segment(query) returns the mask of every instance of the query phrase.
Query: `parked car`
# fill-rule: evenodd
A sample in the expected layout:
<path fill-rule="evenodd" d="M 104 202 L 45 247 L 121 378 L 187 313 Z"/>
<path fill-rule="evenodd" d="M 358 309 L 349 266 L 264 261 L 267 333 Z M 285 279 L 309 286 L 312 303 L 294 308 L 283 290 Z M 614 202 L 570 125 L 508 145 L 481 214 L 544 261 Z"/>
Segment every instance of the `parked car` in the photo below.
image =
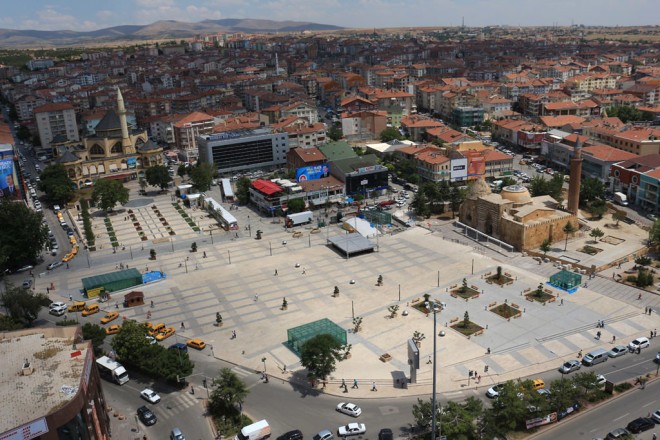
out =
<path fill-rule="evenodd" d="M 62 306 L 55 307 L 51 307 L 49 310 L 49 314 L 56 316 L 61 316 L 65 314 L 67 310 L 67 306 L 66 305 L 62 305 Z"/>
<path fill-rule="evenodd" d="M 636 434 L 646 431 L 655 427 L 655 423 L 653 419 L 644 417 L 640 417 L 628 423 L 627 427 L 626 427 L 629 432 Z"/>
<path fill-rule="evenodd" d="M 187 352 L 188 350 L 188 348 L 186 344 L 182 343 L 176 343 L 174 344 L 169 346 L 168 349 L 181 350 L 179 351 Z M 151 340 L 155 341 L 152 343 L 156 343 L 155 338 L 151 337 L 152 336 L 147 336 L 147 338 L 151 338 Z"/>
<path fill-rule="evenodd" d="M 137 415 L 141 422 L 148 426 L 154 425 L 157 421 L 157 417 L 150 409 L 145 406 L 142 406 L 137 409 Z"/>
<path fill-rule="evenodd" d="M 51 263 L 47 266 L 47 270 L 52 270 L 63 265 L 64 264 L 60 261 L 56 261 L 56 262 Z"/>
<path fill-rule="evenodd" d="M 567 374 L 571 372 L 579 370 L 581 368 L 581 364 L 580 361 L 576 360 L 566 361 L 559 369 L 559 372 L 563 374 Z"/>
<path fill-rule="evenodd" d="M 299 430 L 293 430 L 285 433 L 281 435 L 276 439 L 278 440 L 303 440 L 303 435 L 301 431 Z"/>
<path fill-rule="evenodd" d="M 388 428 L 384 428 L 379 431 L 378 438 L 378 440 L 392 440 L 394 439 L 392 430 Z"/>
<path fill-rule="evenodd" d="M 337 411 L 351 416 L 356 417 L 360 416 L 362 411 L 361 408 L 356 405 L 352 403 L 346 403 L 342 402 L 337 405 L 336 409 Z"/>
<path fill-rule="evenodd" d="M 145 389 L 141 391 L 140 396 L 144 399 L 153 404 L 160 402 L 161 398 L 156 392 L 149 388 L 145 388 Z"/>
<path fill-rule="evenodd" d="M 340 437 L 344 437 L 363 434 L 366 433 L 366 428 L 365 424 L 359 423 L 350 423 L 339 427 L 337 432 Z"/>
<path fill-rule="evenodd" d="M 187 345 L 198 350 L 200 350 L 204 349 L 206 345 L 204 341 L 198 338 L 194 338 L 187 341 Z"/>
<path fill-rule="evenodd" d="M 623 428 L 618 428 L 608 433 L 607 437 L 606 435 L 606 440 L 616 440 L 626 438 L 631 435 L 630 434 L 630 433 L 627 429 Z"/>
<path fill-rule="evenodd" d="M 334 438 L 332 433 L 328 430 L 323 430 L 314 436 L 313 435 L 313 440 L 333 440 Z"/>
<path fill-rule="evenodd" d="M 660 409 L 652 413 L 652 417 L 655 421 L 656 423 L 660 424 Z"/>
<path fill-rule="evenodd" d="M 185 440 L 185 438 L 182 433 L 180 429 L 175 427 L 175 428 L 172 429 L 170 433 L 170 440 Z"/>
<path fill-rule="evenodd" d="M 624 355 L 628 353 L 628 349 L 627 347 L 622 345 L 618 345 L 608 352 L 608 357 L 613 358 L 619 357 Z"/>
<path fill-rule="evenodd" d="M 22 284 L 22 287 L 25 288 L 29 288 L 31 287 L 33 282 L 32 279 L 25 279 Z"/>
<path fill-rule="evenodd" d="M 62 307 L 66 307 L 66 304 L 63 302 L 59 301 L 57 302 L 53 302 L 49 305 L 49 309 L 57 308 Z"/>
<path fill-rule="evenodd" d="M 638 349 L 648 348 L 650 345 L 649 339 L 645 337 L 639 337 L 629 343 L 628 347 L 630 351 L 635 351 Z"/>
<path fill-rule="evenodd" d="M 108 323 L 112 321 L 117 318 L 118 318 L 119 314 L 118 312 L 112 311 L 114 312 L 109 312 L 102 318 L 101 319 L 101 323 L 104 324 Z"/>
<path fill-rule="evenodd" d="M 487 390 L 486 395 L 486 396 L 490 398 L 494 398 L 498 397 L 500 393 L 504 386 L 503 384 L 497 384 Z"/>
<path fill-rule="evenodd" d="M 28 271 L 33 269 L 34 267 L 31 265 L 25 265 L 16 270 L 15 273 L 20 273 Z"/>

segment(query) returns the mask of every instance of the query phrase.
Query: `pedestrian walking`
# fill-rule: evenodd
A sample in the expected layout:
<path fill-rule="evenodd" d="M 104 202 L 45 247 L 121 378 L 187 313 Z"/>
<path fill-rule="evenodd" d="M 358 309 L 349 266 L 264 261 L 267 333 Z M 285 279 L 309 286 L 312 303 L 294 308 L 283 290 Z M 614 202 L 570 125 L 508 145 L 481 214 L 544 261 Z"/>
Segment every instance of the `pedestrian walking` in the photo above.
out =
<path fill-rule="evenodd" d="M 583 354 L 582 350 L 580 350 L 577 355 L 577 357 L 579 360 L 582 356 L 582 352 Z"/>
<path fill-rule="evenodd" d="M 185 329 L 185 327 L 184 322 L 181 322 L 181 329 Z"/>
<path fill-rule="evenodd" d="M 563 301 L 564 303 L 563 299 L 563 297 L 560 301 L 560 305 L 563 305 Z"/>
<path fill-rule="evenodd" d="M 654 337 L 658 336 L 657 335 L 657 329 L 654 329 L 653 334 Z"/>
<path fill-rule="evenodd" d="M 371 391 L 377 391 L 376 385 L 374 380 L 373 382 L 372 380 L 372 386 Z"/>
<path fill-rule="evenodd" d="M 346 387 L 346 384 L 344 379 L 342 379 L 342 384 L 341 382 L 340 388 L 345 387 Z"/>
<path fill-rule="evenodd" d="M 71 301 L 73 301 L 72 295 L 69 295 L 70 302 Z"/>
<path fill-rule="evenodd" d="M 596 334 L 596 339 L 600 340 L 601 336 L 601 332 L 599 330 Z"/>
<path fill-rule="evenodd" d="M 357 389 L 359 389 L 358 383 L 357 379 L 354 379 L 352 388 Z"/>
<path fill-rule="evenodd" d="M 48 286 L 46 289 L 47 290 L 47 294 L 51 293 L 50 292 L 50 290 Z"/>
<path fill-rule="evenodd" d="M 69 269 L 69 263 L 67 263 L 66 266 L 67 269 Z"/>
<path fill-rule="evenodd" d="M 304 266 L 303 269 L 302 273 L 303 275 L 306 274 L 306 269 Z"/>
<path fill-rule="evenodd" d="M 232 332 L 231 339 L 235 339 L 237 336 L 236 332 L 234 329 Z"/>
<path fill-rule="evenodd" d="M 275 269 L 274 276 L 278 276 L 278 271 L 279 270 Z"/>
<path fill-rule="evenodd" d="M 477 377 L 477 383 L 480 383 L 481 379 L 481 377 L 479 374 Z"/>
<path fill-rule="evenodd" d="M 616 339 L 616 337 L 614 334 L 612 337 L 612 343 L 615 343 Z"/>
<path fill-rule="evenodd" d="M 257 302 L 259 297 L 258 293 L 254 295 L 254 301 Z"/>
<path fill-rule="evenodd" d="M 652 440 L 657 440 L 657 438 L 656 433 L 653 433 L 652 436 Z"/>
<path fill-rule="evenodd" d="M 642 299 L 642 295 L 640 292 L 638 295 L 638 298 L 636 299 L 641 300 Z"/>

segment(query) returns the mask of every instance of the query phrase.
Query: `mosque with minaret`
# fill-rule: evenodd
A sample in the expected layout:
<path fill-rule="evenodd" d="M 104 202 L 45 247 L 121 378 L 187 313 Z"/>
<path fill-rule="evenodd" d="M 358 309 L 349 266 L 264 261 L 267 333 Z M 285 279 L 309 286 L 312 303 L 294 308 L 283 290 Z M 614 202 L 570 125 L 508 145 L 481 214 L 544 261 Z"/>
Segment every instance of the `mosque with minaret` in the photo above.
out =
<path fill-rule="evenodd" d="M 83 138 L 79 141 L 72 142 L 68 141 L 59 142 L 55 138 L 51 144 L 55 162 L 63 165 L 66 169 L 70 179 L 80 188 L 93 185 L 94 181 L 102 178 L 126 181 L 142 178 L 146 169 L 152 166 L 165 164 L 161 147 L 149 139 L 146 130 L 139 130 L 127 123 L 127 113 L 121 92 L 117 87 L 117 110 L 109 109 L 96 126 L 94 134 Z"/>

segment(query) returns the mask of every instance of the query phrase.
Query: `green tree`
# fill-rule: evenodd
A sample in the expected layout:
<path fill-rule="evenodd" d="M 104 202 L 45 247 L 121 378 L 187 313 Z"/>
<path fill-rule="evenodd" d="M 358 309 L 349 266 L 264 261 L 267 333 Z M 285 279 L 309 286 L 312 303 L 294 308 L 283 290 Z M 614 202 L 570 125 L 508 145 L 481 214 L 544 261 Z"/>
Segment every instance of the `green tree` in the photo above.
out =
<path fill-rule="evenodd" d="M 599 228 L 595 228 L 591 230 L 589 235 L 594 239 L 594 242 L 598 242 L 598 240 L 604 236 L 604 232 L 600 229 Z"/>
<path fill-rule="evenodd" d="M 129 201 L 129 190 L 123 186 L 122 182 L 118 180 L 100 179 L 95 181 L 94 185 L 94 189 L 91 197 L 93 202 L 99 206 L 99 208 L 106 212 L 110 211 L 119 202 L 122 206 Z"/>
<path fill-rule="evenodd" d="M 32 210 L 22 203 L 17 203 L 7 200 L 0 200 L 0 245 L 0 269 L 3 273 L 7 269 L 15 269 L 27 263 L 34 264 L 46 244 L 48 237 L 48 227 L 42 223 L 43 215 Z"/>
<path fill-rule="evenodd" d="M 168 186 L 172 179 L 172 178 L 169 174 L 167 166 L 162 165 L 158 165 L 150 167 L 146 171 L 146 180 L 149 185 L 154 186 L 160 187 L 161 190 L 165 190 Z"/>
<path fill-rule="evenodd" d="M 545 239 L 542 243 L 540 247 L 540 250 L 543 252 L 544 256 L 551 250 L 551 243 L 550 239 Z"/>
<path fill-rule="evenodd" d="M 33 321 L 37 319 L 39 311 L 46 305 L 51 303 L 47 296 L 41 293 L 33 293 L 28 289 L 21 287 L 16 287 L 10 284 L 0 297 L 1 302 L 8 314 L 14 321 L 23 323 L 27 326 L 31 325 Z"/>
<path fill-rule="evenodd" d="M 389 127 L 385 129 L 380 133 L 380 138 L 381 142 L 388 142 L 392 140 L 399 140 L 403 139 L 403 137 L 397 129 L 393 127 Z"/>
<path fill-rule="evenodd" d="M 199 162 L 196 166 L 192 168 L 190 175 L 192 181 L 195 188 L 201 192 L 207 191 L 210 189 L 213 178 L 215 173 L 217 172 L 213 164 L 207 163 L 203 163 Z"/>
<path fill-rule="evenodd" d="M 484 418 L 484 430 L 485 438 L 490 438 L 497 436 L 502 438 L 511 431 L 523 428 L 525 420 L 528 416 L 528 411 L 527 404 L 518 395 L 521 391 L 520 384 L 510 381 L 506 381 L 499 393 L 498 398 L 493 401 L 491 408 L 486 411 Z"/>
<path fill-rule="evenodd" d="M 249 190 L 252 184 L 249 178 L 245 177 L 240 177 L 236 183 L 236 196 L 238 201 L 243 205 L 247 205 L 250 200 L 250 195 Z"/>
<path fill-rule="evenodd" d="M 225 409 L 230 408 L 241 407 L 249 392 L 246 386 L 233 371 L 228 368 L 222 368 L 219 375 L 212 382 L 213 390 L 210 399 L 210 407 L 211 411 L 220 408 Z"/>
<path fill-rule="evenodd" d="M 27 141 L 30 139 L 31 135 L 30 131 L 28 127 L 24 125 L 20 125 L 16 132 L 17 138 L 21 141 Z"/>
<path fill-rule="evenodd" d="M 135 365 L 139 365 L 139 358 L 148 348 L 150 344 L 146 338 L 147 334 L 147 328 L 133 320 L 126 320 L 122 325 L 122 331 L 114 336 L 111 344 L 118 358 Z"/>
<path fill-rule="evenodd" d="M 430 217 L 431 211 L 428 202 L 429 202 L 425 192 L 423 191 L 418 191 L 412 201 L 411 206 L 415 212 L 418 216 L 427 218 Z"/>
<path fill-rule="evenodd" d="M 565 225 L 562 230 L 565 234 L 565 247 L 564 251 L 566 251 L 567 247 L 567 243 L 569 236 L 573 236 L 572 235 L 576 230 L 572 223 L 568 222 Z"/>
<path fill-rule="evenodd" d="M 573 382 L 582 397 L 587 397 L 591 393 L 600 388 L 597 382 L 597 377 L 596 373 L 592 372 L 577 372 L 573 377 Z"/>
<path fill-rule="evenodd" d="M 642 116 L 640 111 L 636 107 L 630 106 L 620 106 L 618 107 L 611 107 L 607 108 L 607 115 L 610 117 L 618 117 L 622 122 L 626 123 L 630 121 L 638 121 L 642 120 Z"/>
<path fill-rule="evenodd" d="M 466 196 L 466 191 L 457 187 L 452 187 L 450 191 L 449 198 L 451 208 L 452 212 L 452 218 L 455 218 L 455 213 L 459 208 Z"/>
<path fill-rule="evenodd" d="M 653 247 L 659 244 L 660 242 L 660 219 L 656 219 L 658 220 L 655 220 L 649 232 L 648 245 L 649 247 Z"/>
<path fill-rule="evenodd" d="M 332 125 L 334 126 L 330 127 L 326 133 L 328 137 L 331 141 L 337 141 L 343 137 L 343 133 L 341 129 L 337 126 Z"/>
<path fill-rule="evenodd" d="M 465 311 L 463 321 L 463 327 L 466 328 L 468 327 L 470 323 L 470 319 L 468 311 Z"/>
<path fill-rule="evenodd" d="M 303 198 L 295 198 L 288 201 L 287 205 L 290 213 L 297 213 L 305 211 L 305 203 Z"/>
<path fill-rule="evenodd" d="M 0 314 L 0 331 L 12 331 L 19 330 L 25 327 L 21 322 L 17 322 L 12 318 L 6 315 Z"/>
<path fill-rule="evenodd" d="M 104 328 L 96 324 L 89 323 L 85 323 L 82 328 L 82 332 L 84 340 L 91 340 L 93 346 L 94 352 L 97 357 L 101 355 L 103 351 L 102 345 L 107 335 Z"/>
<path fill-rule="evenodd" d="M 335 364 L 343 358 L 342 346 L 335 338 L 328 334 L 320 334 L 310 339 L 303 344 L 300 350 L 301 363 L 308 371 L 308 376 L 311 380 L 324 379 L 336 369 Z"/>
<path fill-rule="evenodd" d="M 40 176 L 39 188 L 46 193 L 48 200 L 55 204 L 63 205 L 69 202 L 73 197 L 75 193 L 75 184 L 68 176 L 67 172 L 64 166 L 60 164 L 46 166 Z"/>
<path fill-rule="evenodd" d="M 573 380 L 562 380 L 553 381 L 550 385 L 550 389 L 549 406 L 552 411 L 562 411 L 575 403 L 579 395 L 579 390 L 575 385 Z"/>
<path fill-rule="evenodd" d="M 591 215 L 595 219 L 600 219 L 608 210 L 607 203 L 602 199 L 596 199 L 588 203 L 586 209 Z"/>
<path fill-rule="evenodd" d="M 140 178 L 138 182 L 140 187 L 140 192 L 143 193 L 144 193 L 147 186 L 148 185 L 146 180 L 144 178 Z"/>
<path fill-rule="evenodd" d="M 615 226 L 619 227 L 619 222 L 621 221 L 625 221 L 627 218 L 627 213 L 624 211 L 622 211 L 617 210 L 613 213 L 612 217 L 614 221 L 615 219 Z"/>
<path fill-rule="evenodd" d="M 177 168 L 177 175 L 182 178 L 188 174 L 189 174 L 189 171 L 190 167 L 189 167 L 184 164 L 180 164 Z"/>
<path fill-rule="evenodd" d="M 588 177 L 583 179 L 580 186 L 580 206 L 588 206 L 589 203 L 596 200 L 604 200 L 605 190 L 604 185 L 601 180 L 592 177 Z"/>

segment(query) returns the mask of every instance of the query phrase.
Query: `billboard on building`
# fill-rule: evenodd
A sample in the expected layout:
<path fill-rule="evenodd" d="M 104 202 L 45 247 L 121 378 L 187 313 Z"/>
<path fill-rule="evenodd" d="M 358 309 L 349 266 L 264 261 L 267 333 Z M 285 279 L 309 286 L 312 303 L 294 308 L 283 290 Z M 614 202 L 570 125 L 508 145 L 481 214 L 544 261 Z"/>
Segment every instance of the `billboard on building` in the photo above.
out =
<path fill-rule="evenodd" d="M 468 171 L 468 159 L 464 157 L 457 158 L 451 159 L 450 164 L 451 168 L 450 179 L 451 182 L 463 181 L 467 179 Z"/>
<path fill-rule="evenodd" d="M 134 158 L 128 158 L 127 161 L 127 167 L 130 168 L 136 168 L 136 166 L 137 158 L 133 157 Z"/>
<path fill-rule="evenodd" d="M 321 164 L 323 165 L 318 165 L 299 168 L 296 171 L 296 181 L 299 182 L 304 181 L 315 180 L 323 178 L 328 177 L 329 173 L 329 165 L 325 164 Z"/>
<path fill-rule="evenodd" d="M 541 144 L 545 137 L 545 133 L 528 132 L 522 131 L 517 131 L 517 144 L 522 146 L 532 144 Z"/>
<path fill-rule="evenodd" d="M 473 180 L 485 175 L 486 169 L 486 163 L 484 155 L 479 152 L 470 152 L 467 156 L 468 163 L 467 176 L 469 180 Z"/>
<path fill-rule="evenodd" d="M 13 158 L 5 158 L 0 160 L 0 197 L 7 198 L 18 198 L 20 193 L 19 192 L 19 187 L 16 185 L 15 178 L 13 171 Z"/>

